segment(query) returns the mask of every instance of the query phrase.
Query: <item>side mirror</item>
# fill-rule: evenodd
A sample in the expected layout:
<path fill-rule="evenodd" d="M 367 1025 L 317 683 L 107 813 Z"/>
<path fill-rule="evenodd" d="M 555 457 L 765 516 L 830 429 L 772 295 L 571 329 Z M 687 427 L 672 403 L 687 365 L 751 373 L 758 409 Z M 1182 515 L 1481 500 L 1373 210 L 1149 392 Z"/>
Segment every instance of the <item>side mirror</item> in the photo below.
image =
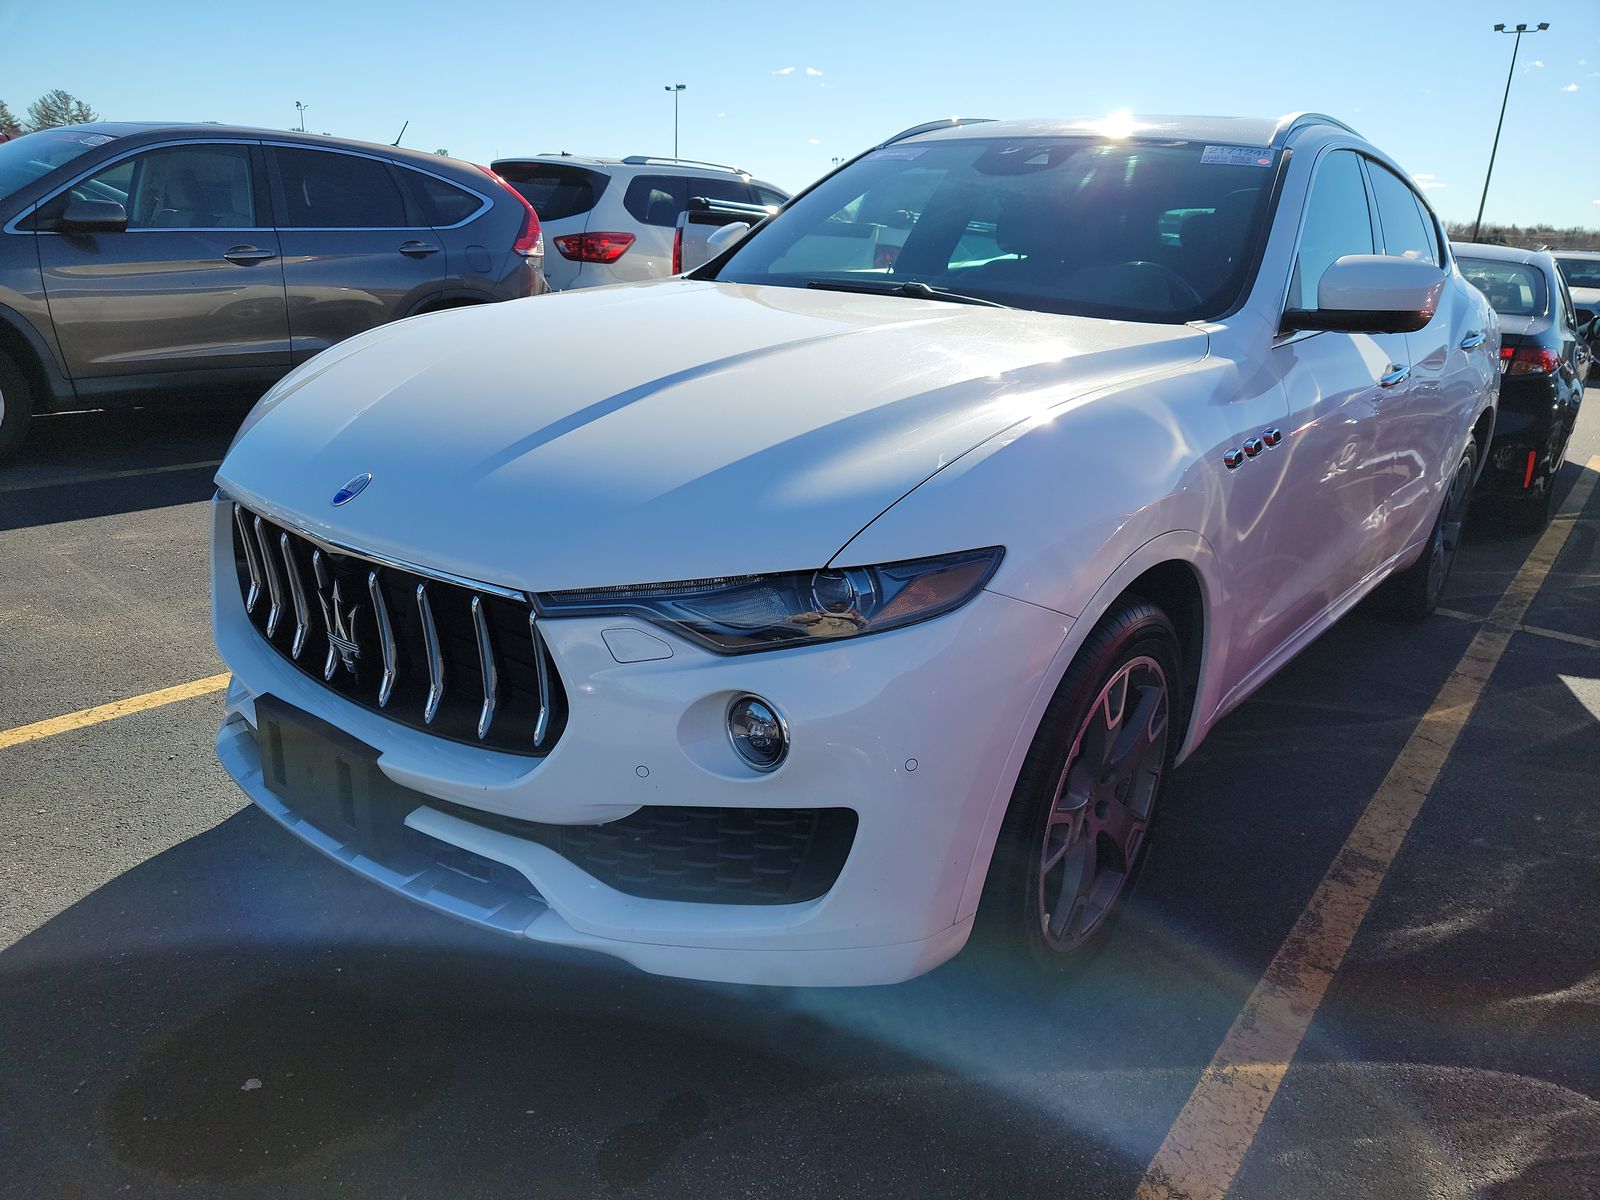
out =
<path fill-rule="evenodd" d="M 113 201 L 74 198 L 68 204 L 57 223 L 58 232 L 73 235 L 123 232 L 127 229 L 128 220 L 124 205 Z"/>
<path fill-rule="evenodd" d="M 1327 330 L 1357 333 L 1401 333 L 1417 331 L 1427 325 L 1434 315 L 1447 276 L 1439 267 L 1417 259 L 1371 255 L 1342 256 L 1326 269 L 1318 284 L 1318 307 L 1314 310 L 1287 310 L 1282 321 L 1284 330 Z"/>
<path fill-rule="evenodd" d="M 751 231 L 753 225 L 740 221 L 721 226 L 709 234 L 706 239 L 707 256 L 708 260 L 717 256 L 742 239 Z"/>

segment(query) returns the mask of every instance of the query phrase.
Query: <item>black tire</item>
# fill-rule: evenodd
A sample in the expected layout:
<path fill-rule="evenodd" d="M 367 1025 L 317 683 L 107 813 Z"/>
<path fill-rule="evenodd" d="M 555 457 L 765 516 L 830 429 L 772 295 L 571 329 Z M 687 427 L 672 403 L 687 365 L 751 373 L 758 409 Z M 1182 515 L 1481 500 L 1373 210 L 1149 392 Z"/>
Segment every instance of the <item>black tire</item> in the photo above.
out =
<path fill-rule="evenodd" d="M 25 437 L 32 418 L 33 400 L 31 384 L 26 376 L 6 353 L 0 350 L 0 460 L 4 459 L 20 445 Z"/>
<path fill-rule="evenodd" d="M 1094 629 L 1057 690 L 1028 753 L 999 835 L 980 906 L 980 946 L 1051 970 L 1085 961 L 1114 925 L 1142 865 L 1148 833 L 1187 721 L 1181 649 L 1171 621 L 1160 608 L 1135 596 L 1119 601 Z M 1140 754 L 1122 778 L 1110 778 L 1105 754 L 1127 742 Z M 1108 720 L 1118 679 L 1124 680 L 1117 721 Z M 1096 872 L 1085 891 L 1084 869 Z M 1069 821 L 1069 812 L 1081 814 L 1081 824 Z"/>
<path fill-rule="evenodd" d="M 1478 455 L 1476 443 L 1470 440 L 1463 449 L 1442 501 L 1427 543 L 1417 561 L 1393 578 L 1389 586 L 1396 610 L 1406 618 L 1420 619 L 1432 613 L 1437 607 L 1454 565 L 1470 505 Z"/>

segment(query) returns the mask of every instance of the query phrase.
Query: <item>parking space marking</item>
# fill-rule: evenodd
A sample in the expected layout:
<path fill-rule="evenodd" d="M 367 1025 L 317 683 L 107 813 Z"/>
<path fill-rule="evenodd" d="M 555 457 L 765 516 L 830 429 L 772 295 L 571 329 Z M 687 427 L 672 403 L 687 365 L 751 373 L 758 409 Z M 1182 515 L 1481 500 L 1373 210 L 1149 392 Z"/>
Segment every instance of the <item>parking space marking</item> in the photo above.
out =
<path fill-rule="evenodd" d="M 231 674 L 225 672 L 163 689 L 21 726 L 0 732 L 0 750 L 66 732 L 91 726 L 124 716 L 222 690 L 227 686 Z"/>
<path fill-rule="evenodd" d="M 143 468 L 135 468 L 86 474 L 46 480 L 33 480 L 15 483 L 0 483 L 0 493 L 11 493 L 53 487 L 76 485 L 113 479 L 134 477 L 146 475 L 212 468 L 219 466 L 222 460 L 203 460 L 191 462 Z"/>
<path fill-rule="evenodd" d="M 1135 1194 L 1136 1200 L 1222 1200 L 1230 1188 L 1327 989 L 1342 962 L 1386 874 L 1510 640 L 1517 630 L 1600 479 L 1600 456 L 1593 457 L 1565 505 L 1538 541 L 1408 740 L 1203 1073 L 1144 1174 Z"/>

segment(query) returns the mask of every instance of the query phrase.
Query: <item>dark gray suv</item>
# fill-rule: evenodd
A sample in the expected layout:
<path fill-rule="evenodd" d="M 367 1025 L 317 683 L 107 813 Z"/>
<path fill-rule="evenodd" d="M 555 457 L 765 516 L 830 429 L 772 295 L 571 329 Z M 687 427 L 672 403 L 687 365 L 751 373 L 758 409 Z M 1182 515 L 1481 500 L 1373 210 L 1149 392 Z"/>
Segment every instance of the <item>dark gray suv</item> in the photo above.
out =
<path fill-rule="evenodd" d="M 158 394 L 258 393 L 299 362 L 344 338 L 387 321 L 442 308 L 527 296 L 545 291 L 542 236 L 534 210 L 490 171 L 440 156 L 313 135 L 209 125 L 98 123 L 39 131 L 0 144 L 0 456 L 20 443 L 32 412 L 144 402 Z"/>

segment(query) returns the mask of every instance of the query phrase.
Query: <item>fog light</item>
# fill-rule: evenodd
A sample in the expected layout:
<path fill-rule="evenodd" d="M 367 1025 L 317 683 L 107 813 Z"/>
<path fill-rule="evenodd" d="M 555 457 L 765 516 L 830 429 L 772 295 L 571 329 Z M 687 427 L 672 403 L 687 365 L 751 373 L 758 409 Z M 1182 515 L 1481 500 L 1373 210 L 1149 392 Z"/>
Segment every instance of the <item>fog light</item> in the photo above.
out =
<path fill-rule="evenodd" d="M 784 760 L 788 747 L 788 735 L 783 721 L 773 706 L 756 696 L 747 695 L 737 698 L 730 706 L 728 712 L 728 727 L 730 739 L 736 751 L 749 766 L 763 772 L 776 769 Z"/>

